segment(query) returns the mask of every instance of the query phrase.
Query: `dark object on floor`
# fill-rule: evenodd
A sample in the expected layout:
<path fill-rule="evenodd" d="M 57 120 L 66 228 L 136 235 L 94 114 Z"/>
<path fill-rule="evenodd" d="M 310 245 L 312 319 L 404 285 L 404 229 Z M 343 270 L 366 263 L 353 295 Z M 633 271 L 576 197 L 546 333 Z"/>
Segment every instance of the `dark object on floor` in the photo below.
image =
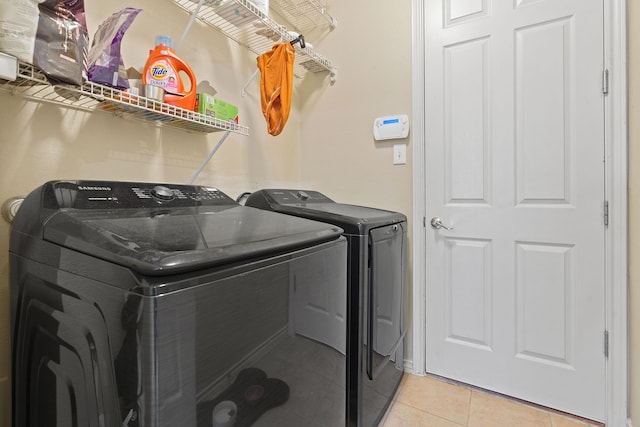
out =
<path fill-rule="evenodd" d="M 289 387 L 284 381 L 273 378 L 268 378 L 265 372 L 256 368 L 246 368 L 238 374 L 236 381 L 214 399 L 198 404 L 197 426 L 211 426 L 213 410 L 218 403 L 227 400 L 233 401 L 237 406 L 237 415 L 235 427 L 247 427 L 252 425 L 263 413 L 272 408 L 283 404 L 289 399 Z"/>

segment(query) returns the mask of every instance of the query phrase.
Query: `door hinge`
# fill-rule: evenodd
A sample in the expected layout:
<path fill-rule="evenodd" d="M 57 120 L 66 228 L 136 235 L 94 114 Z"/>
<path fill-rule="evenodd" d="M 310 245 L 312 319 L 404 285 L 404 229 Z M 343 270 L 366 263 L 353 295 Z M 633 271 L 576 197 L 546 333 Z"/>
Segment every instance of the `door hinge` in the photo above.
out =
<path fill-rule="evenodd" d="M 604 95 L 608 95 L 609 91 L 609 71 L 610 70 L 606 69 L 604 70 L 603 71 L 603 75 L 602 90 Z"/>
<path fill-rule="evenodd" d="M 423 228 L 426 228 L 426 217 L 423 217 Z"/>
<path fill-rule="evenodd" d="M 604 333 L 604 354 L 608 359 L 609 353 L 609 335 L 608 331 L 605 330 Z"/>
<path fill-rule="evenodd" d="M 608 201 L 606 201 L 604 202 L 603 211 L 603 217 L 604 225 L 607 226 L 609 225 L 609 205 Z"/>

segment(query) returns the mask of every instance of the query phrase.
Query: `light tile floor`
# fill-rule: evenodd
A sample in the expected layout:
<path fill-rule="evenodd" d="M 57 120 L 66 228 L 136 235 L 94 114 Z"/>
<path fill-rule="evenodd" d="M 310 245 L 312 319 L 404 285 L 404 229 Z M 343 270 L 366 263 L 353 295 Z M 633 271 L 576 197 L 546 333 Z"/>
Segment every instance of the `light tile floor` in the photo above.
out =
<path fill-rule="evenodd" d="M 595 423 L 573 418 L 560 413 L 524 403 L 488 392 L 460 385 L 431 376 L 421 377 L 405 373 L 393 402 L 379 427 L 537 427 L 602 427 L 602 424 Z"/>

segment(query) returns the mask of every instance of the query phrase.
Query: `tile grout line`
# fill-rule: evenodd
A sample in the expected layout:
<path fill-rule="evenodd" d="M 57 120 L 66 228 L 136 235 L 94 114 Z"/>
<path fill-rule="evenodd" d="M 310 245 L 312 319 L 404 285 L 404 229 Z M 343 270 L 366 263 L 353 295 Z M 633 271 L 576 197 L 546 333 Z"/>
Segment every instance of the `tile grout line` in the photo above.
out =
<path fill-rule="evenodd" d="M 471 403 L 473 396 L 474 391 L 470 389 L 469 390 L 469 399 L 467 413 L 467 420 L 465 426 L 468 427 L 469 425 L 471 414 Z"/>

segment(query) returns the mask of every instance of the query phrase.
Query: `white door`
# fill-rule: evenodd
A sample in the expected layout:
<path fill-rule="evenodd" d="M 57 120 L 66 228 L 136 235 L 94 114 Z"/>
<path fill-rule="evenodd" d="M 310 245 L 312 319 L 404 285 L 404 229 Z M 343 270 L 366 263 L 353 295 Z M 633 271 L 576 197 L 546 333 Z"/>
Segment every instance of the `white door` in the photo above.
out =
<path fill-rule="evenodd" d="M 603 34 L 603 0 L 426 0 L 426 212 L 427 313 L 426 368 L 429 372 L 593 419 L 605 419 L 604 291 L 605 280 L 604 169 Z M 453 230 L 431 228 L 429 221 L 436 216 Z"/>

